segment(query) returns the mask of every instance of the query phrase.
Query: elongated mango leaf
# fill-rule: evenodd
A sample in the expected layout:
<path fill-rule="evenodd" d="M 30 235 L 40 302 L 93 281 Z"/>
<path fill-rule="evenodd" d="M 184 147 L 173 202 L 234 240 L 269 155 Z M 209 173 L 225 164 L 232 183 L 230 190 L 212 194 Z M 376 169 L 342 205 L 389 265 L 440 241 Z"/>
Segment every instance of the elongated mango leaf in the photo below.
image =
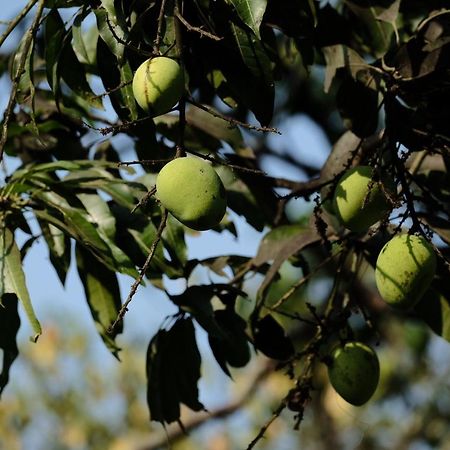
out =
<path fill-rule="evenodd" d="M 63 231 L 52 224 L 41 220 L 38 220 L 43 235 L 48 247 L 50 260 L 55 269 L 58 276 L 62 284 L 64 285 L 68 269 L 69 269 L 71 256 L 70 237 Z"/>
<path fill-rule="evenodd" d="M 19 249 L 15 241 L 13 232 L 3 224 L 0 224 L 0 298 L 7 294 L 15 294 L 20 300 L 24 308 L 26 314 L 35 335 L 31 338 L 35 343 L 42 332 L 41 326 L 35 314 L 26 284 L 25 275 L 23 271 L 21 258 Z"/>
<path fill-rule="evenodd" d="M 0 397 L 9 380 L 9 371 L 12 364 L 18 355 L 18 349 L 16 341 L 16 337 L 20 326 L 20 318 L 18 312 L 18 300 L 16 294 L 3 294 L 0 298 L 0 348 L 3 354 L 2 369 L 0 373 Z"/>
<path fill-rule="evenodd" d="M 80 62 L 86 65 L 88 65 L 91 70 L 94 68 L 96 61 L 96 47 L 99 34 L 96 26 L 92 26 L 87 32 L 82 29 L 82 23 L 88 13 L 88 10 L 82 10 L 76 16 L 72 27 L 73 43 L 73 47 Z"/>
<path fill-rule="evenodd" d="M 79 241 L 92 248 L 103 253 L 108 253 L 109 249 L 107 245 L 99 235 L 97 230 L 93 224 L 87 219 L 85 211 L 80 208 L 76 208 L 70 205 L 64 197 L 54 192 L 35 191 L 34 196 L 42 201 L 47 205 L 59 211 L 63 216 L 68 227 L 72 229 L 71 234 L 77 237 Z"/>
<path fill-rule="evenodd" d="M 244 71 L 239 74 L 234 70 L 230 70 L 230 65 L 223 66 L 222 69 L 228 82 L 232 85 L 237 97 L 241 97 L 262 125 L 266 125 L 270 122 L 273 113 L 274 95 L 274 83 L 270 60 L 262 44 L 248 31 L 231 22 L 230 25 L 230 32 L 234 38 L 235 42 L 235 48 L 238 52 L 246 68 L 249 72 L 247 76 Z"/>
<path fill-rule="evenodd" d="M 61 96 L 60 87 L 60 77 L 58 72 L 59 66 L 59 59 L 64 43 L 63 39 L 66 32 L 63 22 L 57 10 L 53 9 L 46 17 L 45 22 L 44 34 L 45 44 L 45 53 L 44 55 L 46 63 L 47 80 L 54 95 L 56 106 L 59 107 L 59 101 Z"/>
<path fill-rule="evenodd" d="M 122 21 L 118 21 L 113 2 L 109 0 L 103 0 L 102 3 L 104 7 L 106 4 L 106 9 L 98 9 L 94 10 L 97 21 L 97 27 L 100 35 L 103 40 L 108 46 L 110 50 L 115 56 L 119 62 L 119 65 L 122 65 L 123 61 L 125 47 L 123 43 L 126 41 L 126 31 L 125 26 Z"/>
<path fill-rule="evenodd" d="M 160 329 L 149 343 L 146 368 L 147 376 L 147 399 L 151 419 L 163 423 L 169 423 L 180 420 L 180 402 L 195 411 L 203 410 L 204 406 L 198 401 L 198 389 L 197 384 L 200 377 L 200 369 L 201 359 L 195 337 L 195 330 L 191 319 L 179 318 L 169 330 Z"/>
<path fill-rule="evenodd" d="M 146 365 L 147 385 L 147 402 L 150 414 L 150 420 L 157 421 L 161 423 L 170 423 L 179 419 L 180 415 L 180 407 L 178 394 L 175 389 L 175 384 L 172 380 L 174 375 L 172 370 L 167 370 L 167 363 L 169 339 L 168 331 L 162 329 L 157 332 L 150 342 L 147 351 Z"/>
<path fill-rule="evenodd" d="M 182 225 L 175 219 L 170 215 L 169 215 L 165 229 L 162 236 L 165 248 L 169 252 L 171 260 L 181 266 L 185 265 L 187 261 L 188 253 L 186 244 L 184 236 L 184 229 Z"/>
<path fill-rule="evenodd" d="M 129 111 L 131 120 L 136 120 L 138 117 L 138 111 L 132 87 L 131 81 L 133 78 L 133 72 L 129 63 L 124 61 L 120 67 L 119 66 L 121 84 L 123 85 L 121 91 L 125 104 Z"/>
<path fill-rule="evenodd" d="M 115 337 L 122 332 L 123 327 L 120 323 L 110 334 L 109 328 L 117 318 L 121 305 L 120 291 L 116 274 L 103 265 L 89 252 L 79 245 L 76 245 L 76 256 L 78 272 L 83 285 L 87 301 L 98 331 L 105 344 L 115 357 L 118 358 L 118 353 L 120 349 L 115 342 Z"/>
<path fill-rule="evenodd" d="M 260 39 L 260 27 L 267 5 L 267 0 L 228 0 L 234 7 L 237 13 L 241 19 L 255 34 Z"/>
<path fill-rule="evenodd" d="M 191 318 L 178 319 L 169 331 L 171 352 L 171 360 L 174 374 L 176 375 L 176 384 L 180 402 L 184 404 L 194 411 L 204 410 L 204 406 L 198 399 L 199 393 L 197 384 L 200 378 L 201 356 L 196 341 L 194 324 Z"/>
<path fill-rule="evenodd" d="M 108 245 L 111 255 L 117 266 L 117 271 L 127 274 L 135 278 L 138 276 L 138 272 L 130 258 L 115 244 L 116 230 L 116 220 L 110 210 L 108 205 L 101 197 L 96 194 L 78 194 L 77 197 L 82 203 L 91 218 L 93 223 L 97 225 L 97 230 L 100 236 Z"/>

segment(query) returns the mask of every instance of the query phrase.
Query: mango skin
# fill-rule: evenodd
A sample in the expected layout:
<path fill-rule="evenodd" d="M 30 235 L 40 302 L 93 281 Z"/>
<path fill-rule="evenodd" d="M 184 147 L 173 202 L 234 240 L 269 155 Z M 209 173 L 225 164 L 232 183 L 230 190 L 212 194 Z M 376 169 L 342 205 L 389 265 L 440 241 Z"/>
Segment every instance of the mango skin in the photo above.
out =
<path fill-rule="evenodd" d="M 378 385 L 380 376 L 380 369 L 378 357 L 373 349 L 365 344 L 360 342 L 353 341 L 347 342 L 344 346 L 340 345 L 332 351 L 331 360 L 328 369 L 329 381 L 339 395 L 349 403 L 356 406 L 360 406 L 368 401 L 374 393 Z"/>
<path fill-rule="evenodd" d="M 173 160 L 164 166 L 158 174 L 156 182 L 156 190 L 157 196 L 162 205 L 176 218 L 182 223 L 192 229 L 201 231 L 210 229 L 219 224 L 226 211 L 226 191 L 220 178 L 210 164 L 198 158 L 190 157 L 181 157 Z"/>
<path fill-rule="evenodd" d="M 134 75 L 132 86 L 134 97 L 141 108 L 155 117 L 167 113 L 178 103 L 184 92 L 184 78 L 182 69 L 176 61 L 170 58 L 164 57 L 156 57 L 147 60 L 139 66 Z"/>
<path fill-rule="evenodd" d="M 394 236 L 382 249 L 377 259 L 375 273 L 376 284 L 379 292 L 384 301 L 393 307 L 402 310 L 407 310 L 413 307 L 421 298 L 429 287 L 436 271 L 437 258 L 435 252 L 429 242 L 422 236 L 402 234 Z"/>
<path fill-rule="evenodd" d="M 337 184 L 334 192 L 333 201 L 333 208 L 338 218 L 345 227 L 354 232 L 361 232 L 365 231 L 372 225 L 384 217 L 389 209 L 389 203 L 380 186 L 379 182 L 372 182 L 373 170 L 370 166 L 357 166 L 346 171 Z"/>

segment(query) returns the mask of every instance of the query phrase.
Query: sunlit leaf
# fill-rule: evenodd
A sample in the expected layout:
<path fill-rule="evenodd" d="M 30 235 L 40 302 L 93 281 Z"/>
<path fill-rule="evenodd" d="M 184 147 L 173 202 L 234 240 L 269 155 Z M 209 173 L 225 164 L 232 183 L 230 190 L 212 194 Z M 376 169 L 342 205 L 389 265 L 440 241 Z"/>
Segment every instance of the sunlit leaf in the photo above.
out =
<path fill-rule="evenodd" d="M 244 23 L 249 26 L 258 38 L 260 37 L 260 32 L 259 28 L 261 24 L 267 5 L 267 0 L 228 0 L 234 7 L 239 16 Z"/>
<path fill-rule="evenodd" d="M 32 340 L 36 341 L 41 333 L 41 326 L 35 314 L 34 310 L 25 280 L 25 275 L 22 267 L 22 263 L 19 249 L 14 239 L 14 235 L 9 228 L 6 227 L 4 223 L 0 223 L 0 298 L 7 294 L 15 294 L 20 300 L 25 311 L 26 315 L 34 333 Z"/>

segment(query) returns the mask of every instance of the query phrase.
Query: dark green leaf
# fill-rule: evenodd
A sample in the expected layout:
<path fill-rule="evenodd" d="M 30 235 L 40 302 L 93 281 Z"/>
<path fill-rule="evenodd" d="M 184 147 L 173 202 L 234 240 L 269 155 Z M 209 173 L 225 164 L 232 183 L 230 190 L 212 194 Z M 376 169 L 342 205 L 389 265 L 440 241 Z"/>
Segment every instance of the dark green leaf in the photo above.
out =
<path fill-rule="evenodd" d="M 215 311 L 214 315 L 216 321 L 223 331 L 225 337 L 221 339 L 214 336 L 209 336 L 209 342 L 214 355 L 219 364 L 226 374 L 230 375 L 227 368 L 227 364 L 233 367 L 244 367 L 249 361 L 251 356 L 248 344 L 248 338 L 245 332 L 246 322 L 231 309 L 227 308 L 228 309 Z"/>
<path fill-rule="evenodd" d="M 0 348 L 3 354 L 2 369 L 0 375 L 0 397 L 9 380 L 9 371 L 19 352 L 17 347 L 16 338 L 20 325 L 20 318 L 18 312 L 18 300 L 16 294 L 3 294 L 0 298 Z"/>
<path fill-rule="evenodd" d="M 25 279 L 25 275 L 23 271 L 21 258 L 19 249 L 14 239 L 14 235 L 10 229 L 5 226 L 5 224 L 0 222 L 0 298 L 7 294 L 14 294 L 20 299 L 26 314 L 34 333 L 35 333 L 31 340 L 36 341 L 42 332 L 40 323 L 36 317 L 26 284 Z"/>
<path fill-rule="evenodd" d="M 168 252 L 175 266 L 183 267 L 187 263 L 188 251 L 184 236 L 184 227 L 175 219 L 170 215 L 169 215 L 165 229 L 162 236 L 165 248 Z"/>
<path fill-rule="evenodd" d="M 150 342 L 147 353 L 147 400 L 150 411 L 150 418 L 161 423 L 169 423 L 179 420 L 180 414 L 180 403 L 183 403 L 194 411 L 205 409 L 198 399 L 198 389 L 197 384 L 200 377 L 200 370 L 201 358 L 197 346 L 194 327 L 191 319 L 179 318 L 168 331 L 160 329 Z"/>
<path fill-rule="evenodd" d="M 118 325 L 111 334 L 108 330 L 118 316 L 121 305 L 120 291 L 116 274 L 98 261 L 92 254 L 79 245 L 76 245 L 76 256 L 78 272 L 83 285 L 87 301 L 98 331 L 101 337 L 114 356 L 118 357 L 119 348 L 115 342 L 115 337 L 122 332 L 122 324 Z"/>
<path fill-rule="evenodd" d="M 180 401 L 194 411 L 204 410 L 204 406 L 198 399 L 199 394 L 197 385 L 200 378 L 201 357 L 197 345 L 195 334 L 195 329 L 191 318 L 183 318 L 176 321 L 169 331 L 170 339 L 170 351 L 169 355 L 174 372 L 176 376 L 176 386 Z"/>
<path fill-rule="evenodd" d="M 66 32 L 63 22 L 57 10 L 53 8 L 45 20 L 44 36 L 45 40 L 45 55 L 47 79 L 55 98 L 56 105 L 58 106 L 61 94 L 60 90 L 59 61 L 60 55 L 64 45 L 64 36 Z"/>
<path fill-rule="evenodd" d="M 311 1 L 297 0 L 269 0 L 265 14 L 264 21 L 279 28 L 285 34 L 292 37 L 301 37 L 303 38 L 312 36 L 316 20 L 315 4 Z"/>
<path fill-rule="evenodd" d="M 71 255 L 70 237 L 63 231 L 52 224 L 39 220 L 39 224 L 43 235 L 49 249 L 50 260 L 55 269 L 62 284 L 64 285 L 68 269 L 70 265 Z"/>
<path fill-rule="evenodd" d="M 222 330 L 215 320 L 214 311 L 211 302 L 212 298 L 221 291 L 230 289 L 229 285 L 215 284 L 209 285 L 199 285 L 189 286 L 182 294 L 176 295 L 168 295 L 171 300 L 184 311 L 189 312 L 196 321 L 207 331 L 209 335 L 219 338 L 226 338 Z"/>
<path fill-rule="evenodd" d="M 260 319 L 258 319 L 252 323 L 254 343 L 255 348 L 267 356 L 274 359 L 281 360 L 286 360 L 293 356 L 294 352 L 294 348 L 292 342 L 278 322 L 269 314 Z"/>
<path fill-rule="evenodd" d="M 373 90 L 365 85 L 361 81 L 356 81 L 349 76 L 346 76 L 339 87 L 336 100 L 338 109 L 343 120 L 345 126 L 349 129 L 356 135 L 360 137 L 368 137 L 376 131 L 378 123 L 378 92 Z"/>
<path fill-rule="evenodd" d="M 450 303 L 448 293 L 443 293 L 439 292 L 438 288 L 429 289 L 414 308 L 415 312 L 420 319 L 426 322 L 433 331 L 444 339 L 450 342 Z"/>
<path fill-rule="evenodd" d="M 148 347 L 146 362 L 147 388 L 147 402 L 150 412 L 150 419 L 156 421 L 163 423 L 170 423 L 179 419 L 180 415 L 180 409 L 178 393 L 175 389 L 173 380 L 174 374 L 172 368 L 168 367 L 168 363 L 170 360 L 169 347 L 170 339 L 168 331 L 164 330 L 159 330 L 151 340 Z"/>

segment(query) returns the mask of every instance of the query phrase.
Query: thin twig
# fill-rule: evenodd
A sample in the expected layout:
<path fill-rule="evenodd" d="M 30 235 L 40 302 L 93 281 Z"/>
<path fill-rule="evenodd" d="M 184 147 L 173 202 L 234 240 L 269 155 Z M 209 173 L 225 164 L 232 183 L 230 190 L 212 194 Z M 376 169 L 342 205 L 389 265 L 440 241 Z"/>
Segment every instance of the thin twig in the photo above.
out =
<path fill-rule="evenodd" d="M 202 36 L 204 36 L 216 41 L 220 41 L 224 38 L 215 35 L 206 31 L 199 27 L 194 26 L 188 23 L 184 17 L 177 11 L 176 10 L 175 15 L 179 20 L 186 28 L 189 31 L 193 31 L 198 33 Z"/>
<path fill-rule="evenodd" d="M 96 95 L 91 98 L 93 99 L 97 99 L 102 98 L 108 96 L 112 93 L 117 91 L 128 85 L 130 85 L 133 81 L 134 80 L 129 80 L 121 83 L 117 86 L 114 88 L 112 88 L 101 94 Z"/>
<path fill-rule="evenodd" d="M 244 128 L 256 131 L 263 132 L 269 132 L 281 135 L 281 132 L 277 128 L 271 127 L 260 127 L 244 122 L 240 121 L 236 119 L 219 113 L 213 109 L 203 104 L 198 102 L 189 96 L 188 101 L 195 106 L 209 113 L 215 117 L 219 118 L 233 125 L 238 125 Z"/>
<path fill-rule="evenodd" d="M 134 207 L 131 211 L 131 215 L 132 214 L 139 208 L 143 206 L 148 202 L 149 198 L 155 194 L 156 192 L 156 186 L 153 186 L 139 201 Z"/>
<path fill-rule="evenodd" d="M 107 25 L 116 41 L 125 47 L 136 52 L 145 56 L 154 56 L 153 52 L 149 52 L 141 49 L 125 41 L 118 36 L 114 29 L 114 27 L 111 23 L 107 14 L 106 19 Z"/>
<path fill-rule="evenodd" d="M 0 48 L 4 42 L 10 34 L 22 20 L 28 13 L 31 9 L 37 2 L 39 0 L 30 0 L 29 2 L 16 17 L 12 20 L 7 22 L 9 25 L 8 27 L 5 31 L 0 38 Z"/>
<path fill-rule="evenodd" d="M 158 22 L 157 33 L 156 38 L 154 42 L 154 53 L 156 54 L 160 54 L 160 48 L 162 37 L 162 31 L 164 16 L 166 0 L 162 0 L 160 9 L 158 17 Z"/>
<path fill-rule="evenodd" d="M 138 288 L 141 283 L 152 260 L 156 251 L 157 246 L 161 238 L 166 225 L 168 212 L 165 210 L 163 210 L 163 214 L 154 240 L 150 248 L 150 250 L 146 260 L 139 273 L 139 275 L 132 285 L 130 291 L 126 300 L 122 306 L 115 321 L 113 323 L 108 329 L 108 333 L 112 334 L 117 326 L 123 319 L 125 315 L 128 310 L 128 306 L 132 300 Z"/>
<path fill-rule="evenodd" d="M 5 111 L 1 137 L 0 142 L 0 161 L 3 161 L 4 148 L 7 140 L 9 123 L 16 103 L 16 95 L 21 76 L 23 72 L 32 40 L 38 28 L 44 7 L 44 0 L 40 0 L 39 6 L 35 17 L 31 26 L 28 30 L 21 57 L 16 72 L 13 77 L 11 91 L 8 103 Z"/>
<path fill-rule="evenodd" d="M 327 257 L 316 266 L 313 270 L 291 286 L 292 287 L 283 294 L 279 299 L 271 308 L 274 312 L 287 301 L 295 292 L 298 289 L 311 278 L 322 268 L 343 251 L 341 250 Z"/>
<path fill-rule="evenodd" d="M 286 407 L 286 398 L 284 398 L 276 409 L 273 413 L 271 418 L 262 426 L 255 438 L 251 441 L 246 450 L 250 450 L 254 448 L 255 446 L 264 435 L 267 430 L 274 421 L 279 417 L 282 412 Z"/>

